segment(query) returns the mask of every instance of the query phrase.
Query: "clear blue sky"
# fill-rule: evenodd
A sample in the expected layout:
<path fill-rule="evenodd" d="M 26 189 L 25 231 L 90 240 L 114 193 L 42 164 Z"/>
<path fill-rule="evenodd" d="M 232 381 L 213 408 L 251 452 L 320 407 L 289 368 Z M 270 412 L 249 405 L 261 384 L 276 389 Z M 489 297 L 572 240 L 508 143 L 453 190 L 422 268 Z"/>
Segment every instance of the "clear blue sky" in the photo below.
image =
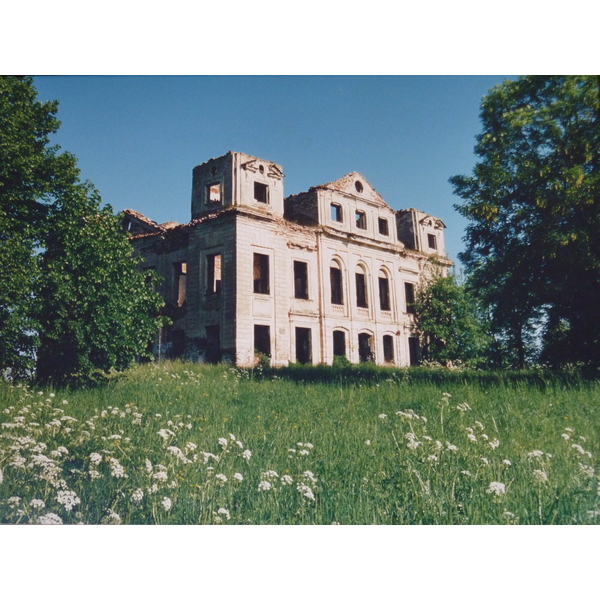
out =
<path fill-rule="evenodd" d="M 282 164 L 286 196 L 339 178 L 352 171 L 360 171 L 393 209 L 414 207 L 441 218 L 445 222 L 447 251 L 454 261 L 462 248 L 465 222 L 451 206 L 458 201 L 447 179 L 454 174 L 470 174 L 476 159 L 473 153 L 476 135 L 480 132 L 479 109 L 481 98 L 492 87 L 507 78 L 502 76 L 165 76 L 42 76 L 34 78 L 40 100 L 59 100 L 60 132 L 51 140 L 77 156 L 83 179 L 91 180 L 115 211 L 131 208 L 160 223 L 168 221 L 187 222 L 190 218 L 191 173 L 194 166 L 233 149 Z"/>

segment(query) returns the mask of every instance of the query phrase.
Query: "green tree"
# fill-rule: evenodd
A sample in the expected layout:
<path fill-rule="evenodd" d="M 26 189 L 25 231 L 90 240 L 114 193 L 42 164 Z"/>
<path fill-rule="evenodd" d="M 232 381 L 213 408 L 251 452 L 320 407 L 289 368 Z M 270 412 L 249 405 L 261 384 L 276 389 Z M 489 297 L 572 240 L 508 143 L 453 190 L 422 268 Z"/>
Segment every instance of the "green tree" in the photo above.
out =
<path fill-rule="evenodd" d="M 445 365 L 461 363 L 471 366 L 477 366 L 483 363 L 491 340 L 484 325 L 485 321 L 481 312 L 477 310 L 477 303 L 469 293 L 464 285 L 460 285 L 453 274 L 445 276 L 440 272 L 436 272 L 433 277 L 418 288 L 414 305 L 415 317 L 415 330 L 419 333 L 421 345 L 421 356 L 424 361 L 431 361 Z"/>
<path fill-rule="evenodd" d="M 100 197 L 91 184 L 80 182 L 75 156 L 59 152 L 59 146 L 49 146 L 49 136 L 58 130 L 57 102 L 39 103 L 31 77 L 1 77 L 0 82 L 0 233 L 0 370 L 10 369 L 12 376 L 19 377 L 35 368 L 39 379 L 60 382 L 87 378 L 97 371 L 103 372 L 128 366 L 136 356 L 145 354 L 148 344 L 161 322 L 157 312 L 163 301 L 152 291 L 151 284 L 137 269 L 131 246 L 121 229 L 121 219 L 109 206 L 101 207 Z"/>
<path fill-rule="evenodd" d="M 594 76 L 528 76 L 505 82 L 491 90 L 481 103 L 482 132 L 477 138 L 475 152 L 480 158 L 471 176 L 455 176 L 450 179 L 456 193 L 465 202 L 454 207 L 470 221 L 466 231 L 466 251 L 458 256 L 466 266 L 470 284 L 488 307 L 497 332 L 507 343 L 517 366 L 525 366 L 531 347 L 529 340 L 541 331 L 544 346 L 541 356 L 557 364 L 570 361 L 600 362 L 600 135 L 600 79 Z"/>

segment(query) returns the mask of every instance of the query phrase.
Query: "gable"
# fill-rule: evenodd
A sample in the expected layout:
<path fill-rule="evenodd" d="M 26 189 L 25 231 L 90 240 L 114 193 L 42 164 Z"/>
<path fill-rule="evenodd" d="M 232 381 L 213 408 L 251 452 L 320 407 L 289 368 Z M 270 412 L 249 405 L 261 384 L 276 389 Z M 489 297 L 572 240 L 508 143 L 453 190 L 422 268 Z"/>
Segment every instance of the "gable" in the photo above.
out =
<path fill-rule="evenodd" d="M 360 172 L 352 172 L 339 179 L 316 187 L 319 189 L 330 189 L 358 199 L 362 199 L 380 206 L 390 208 L 381 196 Z"/>

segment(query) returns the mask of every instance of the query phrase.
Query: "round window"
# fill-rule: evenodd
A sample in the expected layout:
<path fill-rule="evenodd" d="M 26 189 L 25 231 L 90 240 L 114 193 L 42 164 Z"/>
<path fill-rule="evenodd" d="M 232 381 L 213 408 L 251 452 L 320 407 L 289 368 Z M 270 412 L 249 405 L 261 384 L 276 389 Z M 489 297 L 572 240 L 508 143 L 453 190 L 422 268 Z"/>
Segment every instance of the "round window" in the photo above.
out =
<path fill-rule="evenodd" d="M 262 175 L 264 172 L 264 167 L 265 166 L 261 165 L 259 167 L 259 171 Z"/>
<path fill-rule="evenodd" d="M 356 182 L 355 180 L 355 188 L 358 193 L 362 193 L 363 189 L 363 186 L 361 182 L 357 180 Z"/>

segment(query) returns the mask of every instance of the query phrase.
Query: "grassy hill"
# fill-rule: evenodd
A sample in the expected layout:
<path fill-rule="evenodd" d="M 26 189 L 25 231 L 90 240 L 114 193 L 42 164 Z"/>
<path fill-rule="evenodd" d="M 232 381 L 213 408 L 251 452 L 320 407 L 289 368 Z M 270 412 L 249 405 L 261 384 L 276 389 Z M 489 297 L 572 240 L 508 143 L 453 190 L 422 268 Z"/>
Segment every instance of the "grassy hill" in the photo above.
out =
<path fill-rule="evenodd" d="M 600 383 L 536 374 L 485 374 L 367 368 L 292 368 L 266 372 L 174 362 L 138 366 L 108 384 L 85 390 L 40 390 L 0 383 L 0 521 L 10 523 L 329 524 L 591 524 L 600 522 L 599 467 Z"/>

